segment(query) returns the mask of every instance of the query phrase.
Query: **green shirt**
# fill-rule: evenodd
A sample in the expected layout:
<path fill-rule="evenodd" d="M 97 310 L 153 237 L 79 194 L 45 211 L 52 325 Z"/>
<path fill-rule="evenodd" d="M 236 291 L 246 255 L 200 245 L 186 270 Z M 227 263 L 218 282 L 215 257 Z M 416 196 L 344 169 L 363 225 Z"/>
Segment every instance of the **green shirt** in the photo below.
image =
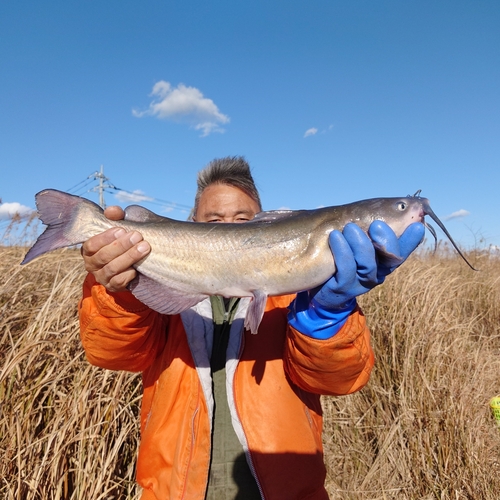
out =
<path fill-rule="evenodd" d="M 227 400 L 225 362 L 231 324 L 238 306 L 239 298 L 224 299 L 218 296 L 212 296 L 211 301 L 214 325 L 213 344 L 211 360 L 214 400 L 215 404 L 212 431 L 212 453 L 208 486 L 206 500 L 260 500 L 261 498 L 257 484 L 250 470 L 243 450 L 232 425 L 230 412 Z"/>

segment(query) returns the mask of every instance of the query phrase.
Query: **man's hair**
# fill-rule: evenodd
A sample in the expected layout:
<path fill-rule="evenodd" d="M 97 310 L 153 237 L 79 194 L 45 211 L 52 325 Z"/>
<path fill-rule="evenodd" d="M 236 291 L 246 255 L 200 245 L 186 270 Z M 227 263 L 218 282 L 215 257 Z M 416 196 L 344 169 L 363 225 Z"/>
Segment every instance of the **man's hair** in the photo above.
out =
<path fill-rule="evenodd" d="M 220 184 L 232 186 L 240 189 L 253 199 L 257 204 L 260 211 L 262 208 L 259 194 L 250 171 L 250 167 L 246 160 L 240 156 L 234 157 L 228 157 L 212 160 L 205 168 L 198 172 L 197 179 L 197 191 L 192 215 L 196 214 L 198 207 L 200 198 L 204 190 L 209 186 L 215 184 Z"/>

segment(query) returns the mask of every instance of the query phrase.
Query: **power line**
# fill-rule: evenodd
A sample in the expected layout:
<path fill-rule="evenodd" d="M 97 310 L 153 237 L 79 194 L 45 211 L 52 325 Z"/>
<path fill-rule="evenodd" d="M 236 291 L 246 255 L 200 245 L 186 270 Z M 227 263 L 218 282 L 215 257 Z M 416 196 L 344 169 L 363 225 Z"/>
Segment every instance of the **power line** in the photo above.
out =
<path fill-rule="evenodd" d="M 179 210 L 181 211 L 190 212 L 192 208 L 192 206 L 148 196 L 146 194 L 134 192 L 123 189 L 113 184 L 109 178 L 104 175 L 104 168 L 102 164 L 100 170 L 91 174 L 85 179 L 79 182 L 66 191 L 68 192 L 76 190 L 77 192 L 71 194 L 76 194 L 86 192 L 98 192 L 99 196 L 99 205 L 104 209 L 106 205 L 104 195 L 105 191 L 111 194 L 122 193 L 129 196 L 131 202 L 145 202 L 152 204 Z M 99 184 L 90 189 L 85 190 L 85 188 L 96 181 L 100 182 Z"/>
<path fill-rule="evenodd" d="M 132 198 L 129 200 L 133 202 L 135 197 L 138 202 L 144 201 L 149 203 L 163 206 L 167 206 L 171 208 L 177 208 L 177 209 L 190 211 L 193 206 L 186 205 L 179 203 L 152 197 L 145 194 L 140 194 L 136 192 L 131 192 L 115 186 L 112 188 L 116 191 L 124 193 Z"/>
<path fill-rule="evenodd" d="M 94 182 L 94 179 L 90 176 L 84 180 L 77 184 L 71 188 L 66 190 L 66 192 L 77 195 L 79 195 L 85 192 L 88 192 L 87 187 L 87 186 L 93 182 Z"/>
<path fill-rule="evenodd" d="M 66 192 L 70 193 L 74 190 L 79 186 L 84 183 L 85 183 L 85 185 L 93 181 L 91 179 L 92 175 L 89 175 L 87 178 L 79 182 L 70 188 L 66 189 Z"/>

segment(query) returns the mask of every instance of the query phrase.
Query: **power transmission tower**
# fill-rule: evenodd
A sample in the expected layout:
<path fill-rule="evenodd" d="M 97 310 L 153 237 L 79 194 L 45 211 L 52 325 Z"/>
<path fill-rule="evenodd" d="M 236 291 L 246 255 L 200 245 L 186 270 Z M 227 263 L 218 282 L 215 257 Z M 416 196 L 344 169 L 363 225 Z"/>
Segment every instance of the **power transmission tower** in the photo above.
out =
<path fill-rule="evenodd" d="M 99 180 L 99 185 L 91 189 L 91 191 L 97 191 L 99 194 L 99 204 L 103 209 L 106 207 L 104 197 L 104 192 L 106 188 L 116 189 L 116 187 L 109 183 L 109 179 L 104 174 L 104 169 L 102 164 L 99 171 L 101 172 L 96 172 L 88 177 L 92 177 L 96 180 Z"/>

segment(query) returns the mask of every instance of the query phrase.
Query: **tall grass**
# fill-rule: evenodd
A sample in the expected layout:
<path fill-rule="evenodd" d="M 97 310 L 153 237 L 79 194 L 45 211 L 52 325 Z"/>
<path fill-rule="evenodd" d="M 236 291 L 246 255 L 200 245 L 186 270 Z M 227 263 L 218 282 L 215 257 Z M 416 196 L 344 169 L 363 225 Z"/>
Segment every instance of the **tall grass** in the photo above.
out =
<path fill-rule="evenodd" d="M 0 246 L 0 399 L 1 403 L 0 428 L 0 499 L 18 500 L 138 498 L 138 489 L 134 483 L 134 465 L 138 442 L 138 408 L 141 392 L 139 376 L 97 369 L 87 363 L 79 343 L 77 309 L 84 273 L 79 252 L 74 250 L 50 253 L 28 267 L 19 267 L 25 249 Z"/>
<path fill-rule="evenodd" d="M 429 255 L 413 258 L 389 278 L 385 284 L 359 299 L 371 326 L 377 363 L 369 384 L 362 392 L 343 398 L 325 398 L 325 441 L 328 469 L 328 481 L 333 498 L 352 499 L 500 499 L 500 429 L 496 428 L 489 410 L 488 400 L 500 391 L 500 260 L 479 255 L 475 262 L 480 272 L 470 271 L 461 260 L 444 255 L 436 258 Z"/>
<path fill-rule="evenodd" d="M 360 299 L 372 330 L 377 363 L 368 386 L 360 392 L 347 397 L 324 398 L 325 427 L 324 440 L 328 473 L 327 484 L 332 499 L 498 499 L 500 495 L 500 434 L 489 413 L 488 400 L 500 391 L 500 261 L 477 254 L 475 261 L 481 272 L 473 272 L 454 256 L 444 252 L 438 257 L 422 254 L 411 258 L 382 285 Z M 111 372 L 88 365 L 78 339 L 77 305 L 84 273 L 78 250 L 69 250 L 50 253 L 27 266 L 18 266 L 26 249 L 12 246 L 0 248 L 0 498 L 12 500 L 67 499 L 137 499 L 140 492 L 133 479 L 138 442 L 138 413 L 141 391 L 140 376 Z"/>

